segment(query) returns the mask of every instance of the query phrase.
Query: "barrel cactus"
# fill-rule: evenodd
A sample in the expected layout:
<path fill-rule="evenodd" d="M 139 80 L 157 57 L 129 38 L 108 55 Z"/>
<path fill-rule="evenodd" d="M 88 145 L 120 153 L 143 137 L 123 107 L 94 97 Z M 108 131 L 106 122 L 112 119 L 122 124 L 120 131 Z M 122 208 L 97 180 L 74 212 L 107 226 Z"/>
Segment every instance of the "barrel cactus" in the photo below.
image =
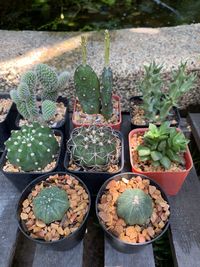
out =
<path fill-rule="evenodd" d="M 20 167 L 22 171 L 28 172 L 31 171 L 40 171 L 50 163 L 51 163 L 57 153 L 58 153 L 59 147 L 58 143 L 54 135 L 52 130 L 48 127 L 41 126 L 39 123 L 34 123 L 30 125 L 24 125 L 20 130 L 12 131 L 11 137 L 5 142 L 6 147 L 7 151 L 7 158 L 9 162 L 15 166 Z"/>
<path fill-rule="evenodd" d="M 92 168 L 94 170 L 99 170 L 103 171 L 107 168 L 109 164 L 118 164 L 119 157 L 117 149 L 120 145 L 120 139 L 117 133 L 108 127 L 102 127 L 92 126 L 90 127 L 82 127 L 74 129 L 68 142 L 67 146 L 71 156 L 72 161 L 76 163 L 76 164 L 84 169 Z"/>
<path fill-rule="evenodd" d="M 119 217 L 123 218 L 128 225 L 135 225 L 135 224 L 139 225 L 143 225 L 147 223 L 151 216 L 153 211 L 152 200 L 150 196 L 146 194 L 143 190 L 139 189 L 127 189 L 121 194 L 117 200 L 117 213 Z"/>
<path fill-rule="evenodd" d="M 51 186 L 53 187 L 48 187 L 41 190 L 38 195 L 34 198 L 33 203 L 33 211 L 36 218 L 43 221 L 45 224 L 49 224 L 52 222 L 62 219 L 65 213 L 69 208 L 70 205 L 66 191 L 55 186 Z"/>
<path fill-rule="evenodd" d="M 86 63 L 86 40 L 84 36 L 82 36 L 82 52 L 83 64 L 82 64 L 76 68 L 74 75 L 74 82 L 77 96 L 81 106 L 84 112 L 88 114 L 99 114 L 100 112 L 100 83 L 98 77 L 92 68 L 87 64 Z"/>

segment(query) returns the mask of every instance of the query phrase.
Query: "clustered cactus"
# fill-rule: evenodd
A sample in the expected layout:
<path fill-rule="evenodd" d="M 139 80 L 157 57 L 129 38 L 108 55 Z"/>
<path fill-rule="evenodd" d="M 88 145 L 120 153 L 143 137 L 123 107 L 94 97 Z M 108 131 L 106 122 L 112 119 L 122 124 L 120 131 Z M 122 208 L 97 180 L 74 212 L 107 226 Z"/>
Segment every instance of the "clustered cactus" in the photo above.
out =
<path fill-rule="evenodd" d="M 190 90 L 193 86 L 197 76 L 192 73 L 188 74 L 186 72 L 186 63 L 181 63 L 176 71 L 172 72 L 172 81 L 168 83 L 168 92 L 164 95 L 161 90 L 163 83 L 163 79 L 162 81 L 161 74 L 162 66 L 158 65 L 154 62 L 148 66 L 144 66 L 145 74 L 143 79 L 140 84 L 140 90 L 143 95 L 143 103 L 142 107 L 145 113 L 145 118 L 152 122 L 163 122 L 167 117 L 173 106 L 178 107 L 178 101 L 182 95 Z"/>
<path fill-rule="evenodd" d="M 147 223 L 151 216 L 153 211 L 153 205 L 151 197 L 142 190 L 140 189 L 126 189 L 119 197 L 117 200 L 117 213 L 119 217 L 123 218 L 128 225 L 143 225 Z"/>
<path fill-rule="evenodd" d="M 58 221 L 62 219 L 65 213 L 69 208 L 69 202 L 67 194 L 65 190 L 61 189 L 56 186 L 50 186 L 52 187 L 48 187 L 41 190 L 38 195 L 34 198 L 33 203 L 33 211 L 36 218 L 43 221 L 45 224 L 49 224 L 53 222 L 58 220 Z"/>
<path fill-rule="evenodd" d="M 16 105 L 19 112 L 23 117 L 29 121 L 48 121 L 55 115 L 56 111 L 56 101 L 58 97 L 59 90 L 61 90 L 65 85 L 69 78 L 68 72 L 63 72 L 58 76 L 54 70 L 45 64 L 38 64 L 33 71 L 28 71 L 22 76 L 21 81 L 17 89 L 11 90 L 10 94 L 13 101 Z M 41 108 L 41 112 L 37 104 L 36 94 L 36 90 L 38 83 L 42 87 L 41 100 L 42 101 Z"/>
<path fill-rule="evenodd" d="M 145 162 L 150 161 L 153 166 L 162 166 L 166 169 L 170 169 L 172 162 L 177 162 L 175 163 L 183 164 L 183 158 L 180 154 L 186 151 L 187 145 L 189 142 L 185 137 L 183 133 L 176 130 L 176 128 L 170 128 L 170 122 L 165 122 L 159 127 L 153 124 L 149 124 L 149 129 L 144 135 L 144 142 L 140 145 L 137 148 L 140 160 Z"/>
<path fill-rule="evenodd" d="M 108 127 L 102 127 L 92 126 L 90 127 L 85 127 L 75 128 L 72 133 L 70 138 L 67 144 L 68 150 L 70 154 L 71 160 L 84 169 L 100 170 L 101 171 L 106 170 L 109 164 L 117 164 L 119 159 L 117 147 L 120 147 L 121 143 L 119 137 L 115 131 Z"/>
<path fill-rule="evenodd" d="M 104 116 L 107 121 L 112 117 L 113 112 L 112 97 L 112 86 L 113 80 L 111 67 L 110 69 L 109 65 L 109 61 L 110 39 L 109 33 L 106 29 L 105 34 L 105 66 L 102 73 L 102 90 L 100 90 L 100 82 L 97 75 L 93 69 L 86 63 L 86 40 L 84 36 L 82 36 L 82 52 L 83 64 L 77 67 L 74 74 L 74 82 L 76 91 L 76 95 L 77 95 L 82 108 L 84 113 L 91 114 L 100 114 L 100 113 Z"/>
<path fill-rule="evenodd" d="M 21 168 L 21 170 L 26 172 L 33 171 L 40 171 L 50 163 L 52 162 L 58 152 L 59 146 L 57 141 L 52 131 L 49 127 L 42 126 L 38 123 L 34 123 L 30 125 L 25 125 L 19 130 L 13 131 L 10 138 L 5 142 L 5 144 L 7 151 L 7 158 L 9 162 L 13 165 Z"/>

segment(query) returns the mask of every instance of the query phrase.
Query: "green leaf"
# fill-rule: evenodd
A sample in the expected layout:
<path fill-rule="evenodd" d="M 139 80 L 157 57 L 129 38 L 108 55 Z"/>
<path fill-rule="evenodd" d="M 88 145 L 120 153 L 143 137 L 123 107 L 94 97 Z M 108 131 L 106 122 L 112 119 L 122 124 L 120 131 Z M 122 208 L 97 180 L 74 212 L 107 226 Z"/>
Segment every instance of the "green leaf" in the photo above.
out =
<path fill-rule="evenodd" d="M 145 156 L 146 156 L 150 155 L 151 152 L 149 148 L 141 145 L 137 147 L 138 153 L 140 157 Z"/>
<path fill-rule="evenodd" d="M 152 151 L 151 154 L 151 158 L 152 156 L 153 161 L 158 161 L 162 158 L 162 154 L 160 152 L 156 151 Z"/>
<path fill-rule="evenodd" d="M 161 164 L 165 169 L 169 169 L 171 165 L 171 163 L 170 159 L 166 156 L 164 156 L 160 161 Z"/>
<path fill-rule="evenodd" d="M 164 152 L 167 145 L 167 143 L 164 139 L 164 141 L 161 141 L 158 146 L 158 151 L 162 152 L 163 150 Z"/>
<path fill-rule="evenodd" d="M 140 159 L 140 161 L 145 161 L 150 160 L 150 156 L 141 156 Z"/>

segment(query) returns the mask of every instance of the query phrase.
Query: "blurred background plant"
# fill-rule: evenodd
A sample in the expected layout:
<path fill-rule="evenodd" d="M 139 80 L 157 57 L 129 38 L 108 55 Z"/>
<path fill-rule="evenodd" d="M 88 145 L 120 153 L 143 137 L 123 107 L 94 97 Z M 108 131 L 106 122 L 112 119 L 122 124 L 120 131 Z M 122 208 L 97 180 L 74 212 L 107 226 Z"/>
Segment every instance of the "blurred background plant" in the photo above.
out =
<path fill-rule="evenodd" d="M 78 30 L 85 31 L 105 29 L 105 28 L 114 29 L 136 27 L 153 27 L 172 26 L 182 24 L 188 24 L 200 21 L 200 15 L 199 11 L 200 7 L 200 1 L 193 0 L 187 1 L 189 0 L 162 0 L 164 1 L 156 0 L 78 0 L 6 0 L 8 1 L 0 0 L 0 29 L 19 30 L 41 30 L 64 31 L 74 31 Z"/>

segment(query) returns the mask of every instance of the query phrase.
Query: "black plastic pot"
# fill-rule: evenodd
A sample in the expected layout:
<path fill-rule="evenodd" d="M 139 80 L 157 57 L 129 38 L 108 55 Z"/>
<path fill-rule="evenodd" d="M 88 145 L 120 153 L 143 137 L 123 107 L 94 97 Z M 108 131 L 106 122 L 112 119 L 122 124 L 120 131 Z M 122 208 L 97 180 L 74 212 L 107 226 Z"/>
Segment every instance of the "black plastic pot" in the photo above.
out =
<path fill-rule="evenodd" d="M 55 129 L 61 131 L 62 131 L 63 135 L 64 135 L 64 139 L 68 139 L 69 137 L 69 127 L 70 123 L 69 114 L 69 103 L 68 99 L 61 96 L 59 96 L 57 100 L 58 103 L 62 102 L 65 105 L 66 109 L 65 115 L 63 120 L 59 121 L 56 125 L 50 125 L 49 124 L 50 128 Z M 19 122 L 23 117 L 18 112 L 17 117 L 15 123 L 16 128 L 19 129 Z M 38 97 L 38 101 L 40 100 Z"/>
<path fill-rule="evenodd" d="M 86 171 L 73 171 L 68 169 L 70 158 L 69 152 L 66 152 L 64 160 L 64 168 L 69 172 L 78 176 L 87 186 L 92 196 L 96 196 L 100 188 L 105 181 L 115 174 L 117 174 L 121 172 L 124 166 L 124 142 L 122 134 L 120 132 L 116 131 L 118 134 L 121 140 L 121 155 L 119 164 L 120 166 L 119 170 L 115 173 L 104 172 Z"/>
<path fill-rule="evenodd" d="M 60 171 L 61 169 L 61 159 L 60 159 L 64 149 L 63 144 L 64 144 L 63 139 L 63 135 L 61 131 L 55 130 L 54 131 L 55 135 L 61 136 L 61 140 L 60 147 L 56 164 L 55 168 L 54 168 L 48 172 L 7 172 L 3 170 L 4 164 L 5 166 L 7 152 L 5 149 L 1 158 L 0 167 L 0 169 L 2 172 L 13 184 L 20 192 L 31 182 L 38 177 L 42 175 L 47 174 L 54 171 Z"/>
<path fill-rule="evenodd" d="M 36 243 L 48 246 L 56 250 L 67 250 L 71 249 L 77 245 L 83 238 L 86 230 L 88 216 L 90 211 L 91 201 L 91 199 L 89 191 L 87 187 L 77 176 L 70 174 L 66 172 L 53 172 L 46 174 L 39 177 L 30 183 L 26 187 L 21 194 L 20 198 L 17 205 L 17 216 L 18 224 L 19 228 L 24 235 L 30 240 Z M 87 193 L 89 197 L 89 206 L 88 211 L 82 223 L 79 228 L 68 236 L 57 241 L 46 241 L 38 239 L 34 239 L 30 237 L 25 228 L 21 222 L 20 215 L 22 204 L 23 202 L 31 192 L 32 188 L 38 183 L 42 181 L 47 179 L 50 175 L 54 175 L 56 174 L 63 175 L 67 174 L 72 176 L 80 182 L 83 186 Z"/>
<path fill-rule="evenodd" d="M 173 113 L 171 117 L 171 118 L 176 120 L 176 123 L 171 123 L 170 126 L 173 127 L 179 127 L 180 119 L 180 114 L 178 108 L 174 107 L 173 106 L 172 113 Z M 135 97 L 131 97 L 129 101 L 130 103 L 130 117 L 132 113 L 131 110 L 131 104 L 132 102 L 136 104 L 134 105 L 141 105 L 143 103 L 142 96 L 133 96 Z M 133 124 L 131 120 L 131 129 L 142 128 L 148 128 L 149 126 L 148 122 L 147 124 L 139 125 Z M 160 125 L 158 124 L 157 124 L 158 126 Z M 168 118 L 167 120 L 169 120 Z"/>
<path fill-rule="evenodd" d="M 14 124 L 17 114 L 16 106 L 13 102 L 10 108 L 4 121 L 2 122 L 0 122 L 0 149 L 4 149 L 4 142 L 9 138 L 11 130 L 14 129 Z M 2 93 L 0 95 L 0 99 L 6 99 L 10 98 L 10 95 L 5 93 L 6 94 Z"/>
<path fill-rule="evenodd" d="M 98 204 L 101 197 L 104 193 L 106 187 L 108 183 L 112 180 L 120 181 L 122 177 L 123 177 L 129 180 L 133 177 L 137 177 L 138 175 L 138 174 L 137 174 L 129 172 L 126 173 L 118 174 L 112 177 L 104 183 L 99 191 L 98 195 L 97 195 L 95 208 L 96 210 L 96 215 L 99 221 L 99 223 L 103 229 L 106 236 L 110 244 L 116 249 L 121 252 L 126 253 L 133 253 L 144 248 L 144 246 L 148 245 L 152 243 L 161 237 L 167 230 L 169 226 L 169 219 L 168 221 L 160 234 L 153 239 L 144 243 L 132 243 L 124 242 L 120 240 L 106 229 L 105 225 L 102 222 L 98 214 Z M 143 175 L 139 175 L 141 178 L 148 179 L 150 180 L 150 184 L 154 186 L 161 191 L 161 194 L 164 200 L 165 200 L 169 203 L 168 197 L 166 195 L 159 185 L 152 180 L 148 177 Z"/>

